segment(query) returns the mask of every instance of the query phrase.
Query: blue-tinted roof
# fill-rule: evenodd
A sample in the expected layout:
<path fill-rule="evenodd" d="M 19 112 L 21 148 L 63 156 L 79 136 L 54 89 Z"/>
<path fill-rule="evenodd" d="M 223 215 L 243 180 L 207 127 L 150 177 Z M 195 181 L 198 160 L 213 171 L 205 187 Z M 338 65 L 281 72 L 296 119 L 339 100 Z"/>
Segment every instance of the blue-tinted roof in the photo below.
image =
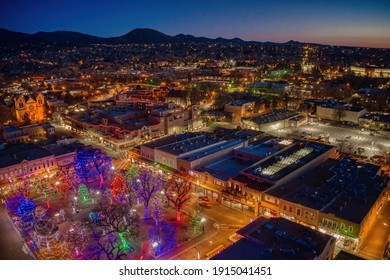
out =
<path fill-rule="evenodd" d="M 254 101 L 242 100 L 236 100 L 238 101 L 234 101 L 227 105 L 236 106 L 243 106 L 243 105 Z"/>
<path fill-rule="evenodd" d="M 13 126 L 7 126 L 3 128 L 6 132 L 11 132 L 21 130 L 20 128 Z"/>

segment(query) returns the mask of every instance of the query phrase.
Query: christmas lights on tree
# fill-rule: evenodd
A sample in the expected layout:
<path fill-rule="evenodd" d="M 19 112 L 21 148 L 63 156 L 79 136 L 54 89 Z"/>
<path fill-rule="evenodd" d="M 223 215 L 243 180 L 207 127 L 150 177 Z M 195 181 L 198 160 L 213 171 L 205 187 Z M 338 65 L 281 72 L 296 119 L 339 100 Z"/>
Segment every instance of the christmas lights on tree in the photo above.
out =
<path fill-rule="evenodd" d="M 5 204 L 8 211 L 13 215 L 18 215 L 18 213 L 17 211 L 20 201 L 24 199 L 24 198 L 25 197 L 20 194 L 16 194 L 11 196 L 6 199 L 6 204 Z"/>
<path fill-rule="evenodd" d="M 128 170 L 126 174 L 126 178 L 129 185 L 131 183 L 133 179 L 137 177 L 139 170 L 139 169 L 138 165 L 133 163 Z"/>
<path fill-rule="evenodd" d="M 155 197 L 155 198 L 152 199 L 151 204 L 151 215 L 154 220 L 156 225 L 162 221 L 163 221 L 165 214 L 164 216 L 163 206 L 160 199 Z"/>
<path fill-rule="evenodd" d="M 69 179 L 63 171 L 57 173 L 57 180 L 54 184 L 55 187 L 57 191 L 63 195 L 64 195 L 65 200 L 67 197 L 67 193 L 72 187 L 70 183 Z"/>
<path fill-rule="evenodd" d="M 67 246 L 68 249 L 71 254 L 73 259 L 79 259 L 81 258 L 86 247 L 88 243 L 87 228 L 84 224 L 78 221 L 72 223 L 69 228 L 64 235 L 64 238 L 66 242 Z"/>
<path fill-rule="evenodd" d="M 135 177 L 130 185 L 130 188 L 133 189 L 137 196 L 143 199 L 144 205 L 144 219 L 149 219 L 149 208 L 148 210 L 149 203 L 154 194 L 163 188 L 164 182 L 161 178 L 153 175 L 150 171 L 146 170 L 142 170 L 137 177 Z"/>
<path fill-rule="evenodd" d="M 78 194 L 82 203 L 86 203 L 90 201 L 90 197 L 88 189 L 86 186 L 87 185 L 81 184 L 78 188 Z"/>
<path fill-rule="evenodd" d="M 62 242 L 58 242 L 46 247 L 42 249 L 38 252 L 37 257 L 40 260 L 70 260 L 71 256 L 67 246 L 66 243 Z"/>
<path fill-rule="evenodd" d="M 87 182 L 89 178 L 99 179 L 100 183 L 100 187 L 102 188 L 105 179 L 112 165 L 111 158 L 104 154 L 101 150 L 90 147 L 84 147 L 79 149 L 78 148 L 75 158 L 75 170 L 80 180 Z"/>
<path fill-rule="evenodd" d="M 179 223 L 181 220 L 181 212 L 184 205 L 190 201 L 191 197 L 191 191 L 192 189 L 189 175 L 184 178 L 174 175 L 172 177 L 168 182 L 166 186 L 165 193 L 167 200 L 173 204 L 176 210 L 176 219 Z"/>
<path fill-rule="evenodd" d="M 145 241 L 141 243 L 140 250 L 137 254 L 135 258 L 136 259 L 140 260 L 144 260 L 147 256 L 152 254 L 153 250 L 152 246 L 149 241 Z"/>
<path fill-rule="evenodd" d="M 126 186 L 126 185 L 122 178 L 118 175 L 117 174 L 109 187 L 111 192 L 111 195 L 115 203 L 116 202 L 123 201 L 125 200 Z"/>
<path fill-rule="evenodd" d="M 19 204 L 17 208 L 17 212 L 19 217 L 26 221 L 32 220 L 32 216 L 36 207 L 35 202 L 27 198 L 24 198 L 19 201 Z"/>
<path fill-rule="evenodd" d="M 200 231 L 201 227 L 201 220 L 200 211 L 195 209 L 192 215 L 191 225 L 193 226 L 193 233 L 195 237 Z"/>
<path fill-rule="evenodd" d="M 174 227 L 166 222 L 163 221 L 157 225 L 153 226 L 149 231 L 149 236 L 150 242 L 156 253 L 156 254 L 160 254 L 166 252 L 171 249 L 176 245 L 175 232 L 175 231 Z"/>

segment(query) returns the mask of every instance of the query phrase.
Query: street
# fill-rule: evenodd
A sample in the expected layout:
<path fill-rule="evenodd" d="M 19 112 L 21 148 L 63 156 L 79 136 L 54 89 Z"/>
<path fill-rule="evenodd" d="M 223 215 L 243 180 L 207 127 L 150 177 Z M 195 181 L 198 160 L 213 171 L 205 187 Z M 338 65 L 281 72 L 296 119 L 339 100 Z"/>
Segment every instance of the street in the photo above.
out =
<path fill-rule="evenodd" d="M 31 256 L 23 252 L 22 249 L 24 242 L 23 238 L 20 235 L 18 231 L 6 212 L 4 205 L 0 205 L 0 210 L 0 260 L 11 260 L 9 259 L 18 260 L 29 260 L 33 259 Z"/>
<path fill-rule="evenodd" d="M 368 236 L 367 240 L 363 242 L 358 253 L 361 256 L 368 259 L 376 259 L 374 260 L 382 259 L 384 250 L 388 237 L 390 233 L 390 202 L 388 202 L 381 212 L 377 217 L 377 220 Z"/>

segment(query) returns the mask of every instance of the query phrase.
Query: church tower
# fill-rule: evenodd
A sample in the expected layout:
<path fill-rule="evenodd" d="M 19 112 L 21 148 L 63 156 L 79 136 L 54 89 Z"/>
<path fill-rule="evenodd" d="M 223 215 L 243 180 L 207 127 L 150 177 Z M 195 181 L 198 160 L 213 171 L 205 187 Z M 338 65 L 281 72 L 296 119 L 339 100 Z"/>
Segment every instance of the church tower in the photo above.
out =
<path fill-rule="evenodd" d="M 22 95 L 18 97 L 14 98 L 14 105 L 16 118 L 19 123 L 23 124 L 36 123 L 44 120 L 44 97 L 40 92 L 33 98 L 32 96 Z"/>

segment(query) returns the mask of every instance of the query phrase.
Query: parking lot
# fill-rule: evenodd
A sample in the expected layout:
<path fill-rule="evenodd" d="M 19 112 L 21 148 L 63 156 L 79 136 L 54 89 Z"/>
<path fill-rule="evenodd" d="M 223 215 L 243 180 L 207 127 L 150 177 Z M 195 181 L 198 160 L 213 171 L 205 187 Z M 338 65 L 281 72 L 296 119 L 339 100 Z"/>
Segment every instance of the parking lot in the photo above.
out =
<path fill-rule="evenodd" d="M 371 157 L 375 155 L 383 155 L 386 151 L 390 151 L 390 139 L 386 137 L 377 135 L 369 131 L 363 130 L 357 127 L 341 127 L 331 126 L 330 124 L 322 123 L 308 123 L 298 127 L 292 127 L 275 130 L 274 133 L 278 136 L 282 136 L 286 137 L 295 135 L 309 139 L 318 139 L 329 143 L 336 146 L 344 152 L 350 153 L 361 152 L 361 156 Z M 359 152 L 358 148 L 362 148 Z"/>

